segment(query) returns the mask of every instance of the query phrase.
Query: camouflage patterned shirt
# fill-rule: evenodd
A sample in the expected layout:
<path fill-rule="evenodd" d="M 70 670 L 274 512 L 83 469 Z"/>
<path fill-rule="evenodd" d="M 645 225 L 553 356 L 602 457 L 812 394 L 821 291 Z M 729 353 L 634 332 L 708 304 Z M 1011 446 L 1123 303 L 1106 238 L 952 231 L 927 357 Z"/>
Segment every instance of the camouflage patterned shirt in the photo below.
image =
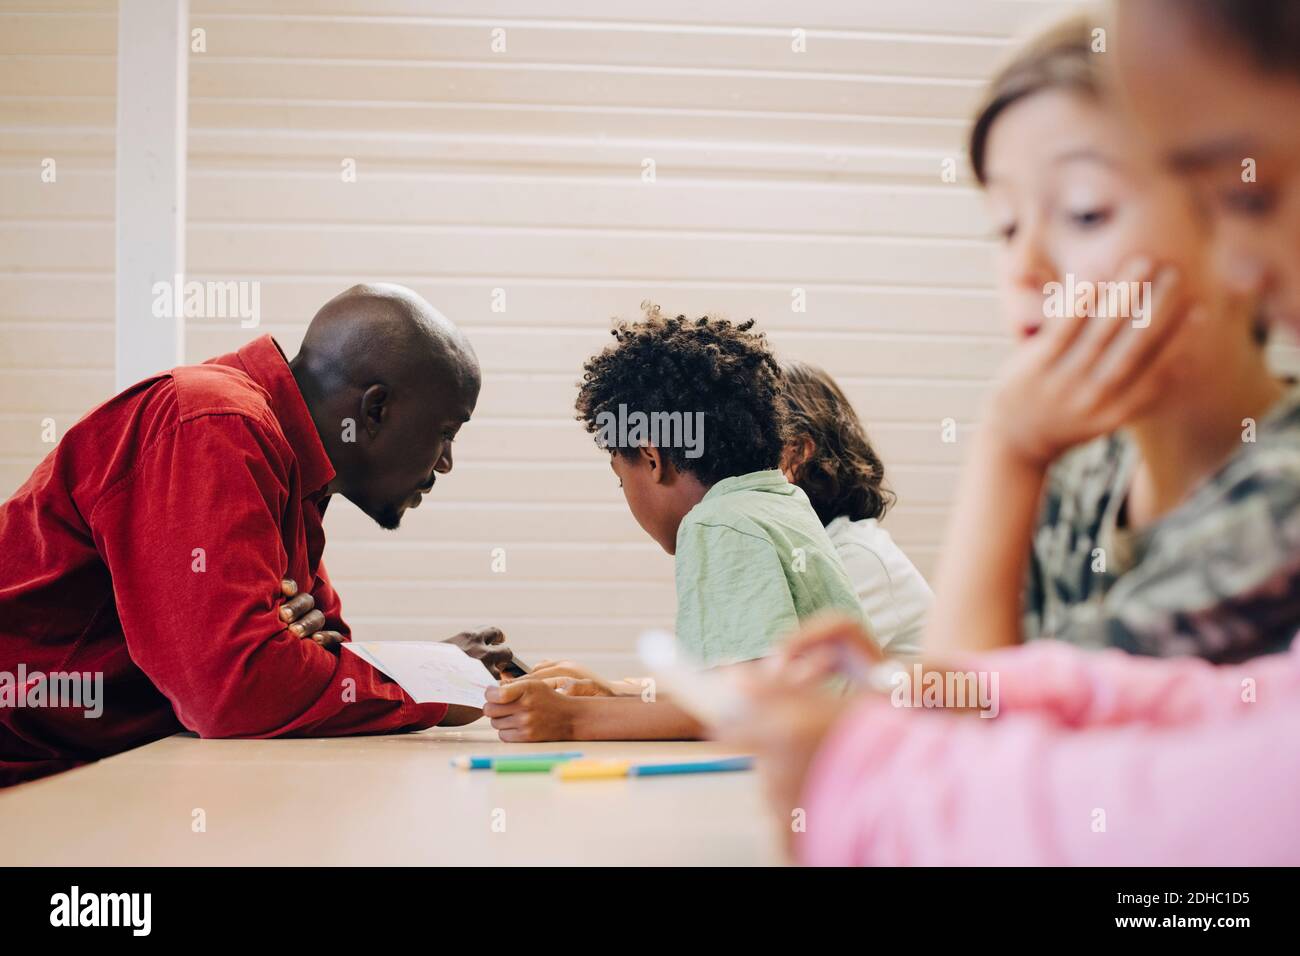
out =
<path fill-rule="evenodd" d="M 1124 435 L 1108 436 L 1071 451 L 1050 472 L 1034 541 L 1024 601 L 1026 638 L 1053 637 L 1084 646 L 1109 646 L 1153 656 L 1195 655 L 1223 664 L 1286 649 L 1300 628 L 1300 389 L 1292 389 L 1257 426 L 1254 443 L 1249 441 L 1175 509 L 1150 526 L 1136 531 L 1125 526 L 1125 503 L 1137 460 L 1136 446 Z"/>

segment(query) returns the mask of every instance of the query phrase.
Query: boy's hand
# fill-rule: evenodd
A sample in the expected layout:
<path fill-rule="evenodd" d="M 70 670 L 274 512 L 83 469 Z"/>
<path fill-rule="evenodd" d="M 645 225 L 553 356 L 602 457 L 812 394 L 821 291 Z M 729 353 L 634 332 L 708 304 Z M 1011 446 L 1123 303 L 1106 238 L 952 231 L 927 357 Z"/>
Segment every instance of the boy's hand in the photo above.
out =
<path fill-rule="evenodd" d="M 501 740 L 507 742 L 536 742 L 574 739 L 574 720 L 579 703 L 558 692 L 544 680 L 518 680 L 487 689 L 483 714 L 491 719 L 491 726 L 498 731 Z"/>
<path fill-rule="evenodd" d="M 290 632 L 300 638 L 310 638 L 318 644 L 333 653 L 337 653 L 344 640 L 340 632 L 325 629 L 326 620 L 322 612 L 314 608 L 314 599 L 310 593 L 299 594 L 296 582 L 286 578 L 280 582 L 281 593 L 287 600 L 279 608 L 279 619 L 287 625 Z"/>
<path fill-rule="evenodd" d="M 458 646 L 469 656 L 481 661 L 494 678 L 500 679 L 501 675 L 499 669 L 510 661 L 513 656 L 511 649 L 505 644 L 503 632 L 494 626 L 476 631 L 461 632 L 443 641 Z"/>
<path fill-rule="evenodd" d="M 587 668 L 568 661 L 555 662 L 542 660 L 529 674 L 516 678 L 503 675 L 503 682 L 514 680 L 542 680 L 560 693 L 570 696 L 635 696 L 641 694 L 641 686 L 630 680 L 608 681 Z"/>
<path fill-rule="evenodd" d="M 1155 275 L 1146 303 L 1145 324 L 1138 324 L 1130 317 L 1093 317 L 1069 315 L 1044 326 L 1038 334 L 1016 350 L 997 378 L 986 418 L 988 431 L 1024 464 L 1043 469 L 1069 448 L 1113 431 L 1137 417 L 1165 394 L 1179 357 L 1175 346 L 1193 308 L 1182 289 L 1176 271 L 1167 266 Z M 1152 266 L 1142 262 L 1130 264 L 1123 275 L 1126 282 L 1141 283 L 1151 279 Z"/>
<path fill-rule="evenodd" d="M 571 697 L 642 697 L 648 681 L 629 678 L 612 682 L 597 678 L 591 679 L 562 676 L 541 678 L 542 682 L 553 688 L 556 692 Z M 519 680 L 533 679 L 532 674 Z"/>
<path fill-rule="evenodd" d="M 572 697 L 609 697 L 616 696 L 605 682 L 598 680 L 567 677 L 541 678 L 541 681 L 560 694 Z"/>
<path fill-rule="evenodd" d="M 544 660 L 534 665 L 533 670 L 525 677 L 541 679 L 567 677 L 579 680 L 588 680 L 601 681 L 600 677 L 594 672 L 583 666 L 570 661 L 556 661 Z"/>

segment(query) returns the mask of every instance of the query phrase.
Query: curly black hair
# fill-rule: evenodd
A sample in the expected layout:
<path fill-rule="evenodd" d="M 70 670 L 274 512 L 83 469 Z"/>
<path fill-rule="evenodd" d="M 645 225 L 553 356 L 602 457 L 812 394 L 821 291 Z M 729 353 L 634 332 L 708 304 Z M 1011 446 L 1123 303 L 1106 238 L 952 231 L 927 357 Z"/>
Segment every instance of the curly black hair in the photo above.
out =
<path fill-rule="evenodd" d="M 618 417 L 620 404 L 627 413 L 703 413 L 703 450 L 699 457 L 688 457 L 684 447 L 659 448 L 677 470 L 690 473 L 708 487 L 725 478 L 778 467 L 786 435 L 782 372 L 762 333 L 752 331 L 753 319 L 737 323 L 708 316 L 695 319 L 662 316 L 659 307 L 644 302 L 645 317 L 638 321 L 617 321 L 611 332 L 616 342 L 586 361 L 576 403 L 577 417 L 600 444 L 601 418 Z M 636 448 L 612 447 L 613 451 L 631 457 Z"/>

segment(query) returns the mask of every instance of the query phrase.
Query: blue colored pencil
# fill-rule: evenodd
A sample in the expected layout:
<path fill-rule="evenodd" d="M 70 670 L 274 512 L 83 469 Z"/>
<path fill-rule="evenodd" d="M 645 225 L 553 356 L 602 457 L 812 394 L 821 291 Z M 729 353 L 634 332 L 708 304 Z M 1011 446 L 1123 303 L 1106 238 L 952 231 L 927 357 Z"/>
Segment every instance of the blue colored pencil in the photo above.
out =
<path fill-rule="evenodd" d="M 571 760 L 557 764 L 551 772 L 563 780 L 591 780 L 643 776 L 743 771 L 752 769 L 754 758 L 747 756 L 668 763 L 636 764 L 626 760 L 609 759 Z"/>
<path fill-rule="evenodd" d="M 753 757 L 743 756 L 731 758 L 676 763 L 631 765 L 628 769 L 628 776 L 636 776 L 741 771 L 753 769 Z"/>

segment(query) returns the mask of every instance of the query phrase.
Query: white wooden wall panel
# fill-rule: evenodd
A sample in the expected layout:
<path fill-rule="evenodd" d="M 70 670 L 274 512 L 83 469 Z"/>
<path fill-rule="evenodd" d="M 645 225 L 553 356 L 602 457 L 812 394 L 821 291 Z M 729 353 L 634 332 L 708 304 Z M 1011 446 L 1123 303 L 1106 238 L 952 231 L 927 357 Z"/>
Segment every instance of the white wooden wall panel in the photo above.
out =
<path fill-rule="evenodd" d="M 485 387 L 478 415 L 457 443 L 458 468 L 397 534 L 381 534 L 347 506 L 331 515 L 330 560 L 355 626 L 379 637 L 425 636 L 433 628 L 496 621 L 531 655 L 580 654 L 622 673 L 637 629 L 672 619 L 671 564 L 631 521 L 604 458 L 571 417 L 581 360 L 605 343 L 611 315 L 634 315 L 645 297 L 677 310 L 757 317 L 781 353 L 823 363 L 843 380 L 885 457 L 901 502 L 887 524 L 925 570 L 932 565 L 962 448 L 940 442 L 940 420 L 953 416 L 964 435 L 1005 346 L 992 307 L 988 227 L 963 165 L 959 183 L 941 182 L 942 161 L 961 157 L 966 120 L 984 81 L 1016 32 L 1065 8 L 1062 3 L 974 1 L 773 3 L 479 2 L 193 2 L 192 24 L 207 28 L 208 53 L 191 58 L 190 272 L 197 277 L 262 280 L 262 325 L 293 349 L 316 306 L 353 280 L 382 277 L 411 284 L 468 329 L 485 367 Z M 227 323 L 195 322 L 187 330 L 191 360 L 235 347 L 251 333 Z M 507 573 L 490 571 L 494 547 L 507 549 Z M 791 312 L 791 289 L 806 291 L 808 312 Z M 507 312 L 491 312 L 492 289 L 506 289 Z M 806 30 L 807 53 L 791 51 L 793 29 Z M 343 159 L 357 162 L 357 182 L 341 182 Z M 640 181 L 645 158 L 656 161 L 656 183 Z M 496 27 L 505 28 L 506 53 L 490 50 Z"/>
<path fill-rule="evenodd" d="M 781 353 L 823 363 L 842 380 L 882 451 L 901 502 L 886 524 L 925 570 L 932 566 L 963 445 L 940 442 L 940 421 L 952 416 L 964 437 L 1005 346 L 992 303 L 988 226 L 963 164 L 957 184 L 940 181 L 943 161 L 961 158 L 966 121 L 983 82 L 1018 33 L 1068 8 L 1055 0 L 827 0 L 812 3 L 579 0 L 192 0 L 190 25 L 205 30 L 207 50 L 189 58 L 188 276 L 261 282 L 261 327 L 246 331 L 232 318 L 189 321 L 186 358 L 196 362 L 270 330 L 292 352 L 317 306 L 360 278 L 411 284 L 469 331 L 485 366 L 480 410 L 457 444 L 457 469 L 397 534 L 381 533 L 343 501 L 330 512 L 328 559 L 354 627 L 374 638 L 426 637 L 478 623 L 500 623 L 528 656 L 579 655 L 620 674 L 633 671 L 629 651 L 638 629 L 672 620 L 671 562 L 634 525 L 603 457 L 571 417 L 581 360 L 605 342 L 611 315 L 634 316 L 645 297 L 673 310 L 757 317 Z M 115 7 L 112 0 L 2 1 L 0 13 L 0 494 L 14 489 L 44 452 L 35 423 L 50 414 L 62 425 L 111 392 Z M 58 189 L 32 189 L 41 156 L 62 155 Z M 506 547 L 507 573 L 491 573 L 491 548 Z M 807 312 L 791 312 L 791 289 L 806 290 Z M 492 289 L 506 289 L 507 312 L 491 311 Z M 656 161 L 656 183 L 640 181 L 644 159 Z M 343 160 L 357 162 L 357 182 L 342 182 Z M 491 51 L 494 28 L 505 29 L 506 52 Z M 794 29 L 805 30 L 806 53 L 790 49 Z"/>
<path fill-rule="evenodd" d="M 44 441 L 46 419 L 54 420 L 56 438 L 84 412 L 113 393 L 113 275 L 117 9 L 115 0 L 0 1 L 0 495 L 10 495 L 52 447 Z M 53 182 L 41 180 L 45 161 L 53 160 Z"/>

